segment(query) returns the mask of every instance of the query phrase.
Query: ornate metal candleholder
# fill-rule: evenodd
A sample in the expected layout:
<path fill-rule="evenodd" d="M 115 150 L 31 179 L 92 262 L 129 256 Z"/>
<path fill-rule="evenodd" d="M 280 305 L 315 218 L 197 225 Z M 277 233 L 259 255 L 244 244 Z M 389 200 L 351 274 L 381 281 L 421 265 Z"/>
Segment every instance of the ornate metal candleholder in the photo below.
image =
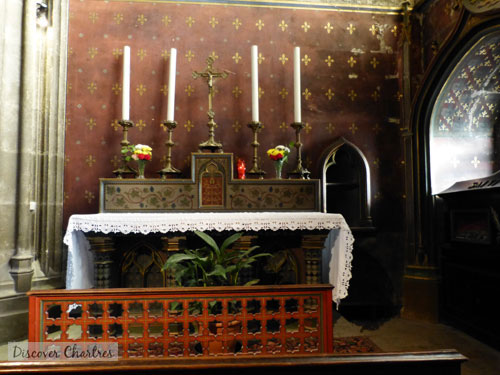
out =
<path fill-rule="evenodd" d="M 261 122 L 256 122 L 252 121 L 252 122 L 248 124 L 248 127 L 252 129 L 253 135 L 253 142 L 250 144 L 253 148 L 253 165 L 250 170 L 246 172 L 247 175 L 261 179 L 263 179 L 266 172 L 261 169 L 259 165 L 258 150 L 260 145 L 258 141 L 258 133 L 262 127 Z"/>
<path fill-rule="evenodd" d="M 216 124 L 214 120 L 215 113 L 213 110 L 212 104 L 214 93 L 213 87 L 214 83 L 217 78 L 227 78 L 228 74 L 228 71 L 218 72 L 214 71 L 213 68 L 214 59 L 212 57 L 208 57 L 206 61 L 207 63 L 207 68 L 202 72 L 193 71 L 193 78 L 195 79 L 200 77 L 206 79 L 209 90 L 208 97 L 208 112 L 207 112 L 209 120 L 207 124 L 209 131 L 209 139 L 199 145 L 200 152 L 201 151 L 219 152 L 222 153 L 223 152 L 222 148 L 222 144 L 215 141 L 214 135 Z"/>
<path fill-rule="evenodd" d="M 113 171 L 113 174 L 118 178 L 122 178 L 126 175 L 133 174 L 134 176 L 137 175 L 137 171 L 130 167 L 126 159 L 126 154 L 122 153 L 120 149 L 121 159 L 121 164 L 119 168 Z M 129 120 L 121 120 L 118 125 L 122 126 L 123 132 L 123 138 L 120 143 L 121 147 L 122 148 L 131 144 L 130 143 L 127 138 L 128 134 L 128 129 L 134 126 L 133 122 Z"/>
<path fill-rule="evenodd" d="M 167 151 L 165 163 L 165 167 L 157 173 L 164 179 L 169 175 L 178 175 L 182 172 L 176 168 L 172 164 L 172 149 L 175 145 L 172 139 L 173 130 L 176 128 L 177 124 L 175 121 L 166 121 L 162 123 L 167 129 L 168 138 L 165 144 Z"/>
<path fill-rule="evenodd" d="M 291 124 L 291 127 L 295 129 L 296 135 L 295 147 L 297 151 L 297 166 L 292 172 L 288 173 L 288 177 L 291 178 L 309 179 L 310 173 L 307 169 L 302 166 L 301 149 L 303 145 L 301 142 L 300 134 L 301 130 L 305 127 L 305 124 L 301 122 L 296 122 Z"/>

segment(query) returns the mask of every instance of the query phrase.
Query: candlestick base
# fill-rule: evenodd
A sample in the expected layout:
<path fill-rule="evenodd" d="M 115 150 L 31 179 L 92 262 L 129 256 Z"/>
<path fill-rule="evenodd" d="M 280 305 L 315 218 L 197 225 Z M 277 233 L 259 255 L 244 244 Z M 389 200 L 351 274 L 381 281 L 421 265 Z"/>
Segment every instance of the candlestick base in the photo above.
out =
<path fill-rule="evenodd" d="M 200 152 L 202 152 L 223 153 L 223 149 L 221 143 L 207 141 L 202 143 L 198 146 Z"/>
<path fill-rule="evenodd" d="M 287 175 L 289 179 L 310 179 L 310 171 L 309 171 L 305 168 L 300 168 L 288 173 Z"/>
<path fill-rule="evenodd" d="M 168 120 L 162 123 L 167 128 L 168 136 L 167 140 L 165 144 L 167 150 L 167 154 L 165 160 L 165 167 L 161 170 L 157 172 L 161 177 L 161 178 L 166 180 L 167 176 L 176 176 L 182 173 L 176 168 L 172 164 L 172 149 L 175 145 L 172 139 L 173 131 L 177 126 L 177 122 Z"/>
<path fill-rule="evenodd" d="M 166 179 L 169 176 L 177 176 L 181 174 L 182 172 L 174 167 L 172 166 L 168 166 L 170 167 L 166 167 L 161 170 L 157 172 L 161 177 L 162 179 Z"/>
<path fill-rule="evenodd" d="M 136 176 L 138 172 L 134 169 L 129 166 L 126 158 L 126 154 L 120 152 L 121 160 L 120 167 L 114 170 L 113 173 L 116 178 L 123 178 L 124 176 L 131 175 Z M 128 129 L 134 126 L 133 122 L 129 120 L 121 120 L 117 123 L 122 127 L 123 131 L 123 138 L 120 144 L 122 148 L 131 145 L 127 138 L 128 134 Z"/>
<path fill-rule="evenodd" d="M 253 140 L 251 144 L 253 148 L 253 165 L 251 169 L 246 173 L 250 178 L 254 178 L 263 179 L 266 172 L 261 169 L 259 165 L 258 149 L 260 145 L 258 141 L 258 134 L 263 127 L 261 122 L 253 121 L 247 125 L 252 130 L 253 134 Z"/>
<path fill-rule="evenodd" d="M 223 153 L 223 149 L 221 143 L 215 141 L 214 134 L 214 130 L 217 125 L 213 119 L 214 117 L 214 111 L 208 111 L 209 121 L 207 125 L 209 129 L 209 139 L 198 146 L 200 152 Z"/>
<path fill-rule="evenodd" d="M 246 172 L 246 176 L 250 179 L 264 179 L 264 177 L 266 174 L 267 173 L 263 170 L 255 170 L 251 169 L 251 170 Z"/>
<path fill-rule="evenodd" d="M 125 177 L 128 175 L 136 176 L 138 174 L 137 170 L 134 169 L 127 165 L 122 165 L 121 167 L 114 170 L 113 171 L 112 173 L 114 174 L 116 178 L 120 178 L 120 179 Z"/>
<path fill-rule="evenodd" d="M 290 125 L 296 131 L 296 136 L 295 147 L 297 151 L 297 163 L 296 168 L 292 171 L 288 173 L 288 178 L 303 179 L 310 179 L 310 173 L 307 169 L 302 166 L 302 160 L 301 149 L 303 145 L 301 142 L 300 133 L 305 126 L 304 122 L 295 122 Z"/>

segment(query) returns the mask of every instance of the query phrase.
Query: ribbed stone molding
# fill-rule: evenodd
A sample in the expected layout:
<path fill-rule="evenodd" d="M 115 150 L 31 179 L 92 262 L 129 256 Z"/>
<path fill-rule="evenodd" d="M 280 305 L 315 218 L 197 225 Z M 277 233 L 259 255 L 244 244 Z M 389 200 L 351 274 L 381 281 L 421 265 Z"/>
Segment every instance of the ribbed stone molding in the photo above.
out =
<path fill-rule="evenodd" d="M 68 17 L 68 0 L 51 2 L 50 29 L 43 29 L 36 25 L 36 0 L 11 0 L 0 3 L 0 31 L 3 36 L 0 46 L 0 159 L 2 163 L 0 170 L 0 265 L 0 298 L 29 290 L 32 282 L 58 286 L 62 281 L 63 260 L 62 245 L 62 219 L 64 146 L 67 29 Z"/>

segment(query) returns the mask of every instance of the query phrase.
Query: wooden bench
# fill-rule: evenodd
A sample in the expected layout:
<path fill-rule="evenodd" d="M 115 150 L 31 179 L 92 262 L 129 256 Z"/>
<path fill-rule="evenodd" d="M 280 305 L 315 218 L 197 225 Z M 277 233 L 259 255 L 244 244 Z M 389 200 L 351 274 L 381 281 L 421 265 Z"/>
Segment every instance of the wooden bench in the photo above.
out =
<path fill-rule="evenodd" d="M 387 353 L 344 355 L 288 356 L 277 357 L 271 356 L 255 358 L 235 358 L 157 359 L 130 359 L 111 362 L 0 362 L 0 374 L 32 373 L 39 374 L 66 374 L 70 373 L 87 374 L 174 374 L 227 375 L 231 374 L 246 375 L 253 375 L 257 373 L 279 375 L 291 375 L 308 373 L 318 375 L 393 375 L 413 375 L 436 374 L 457 375 L 461 374 L 461 365 L 467 358 L 454 350 L 443 350 L 428 352 Z"/>

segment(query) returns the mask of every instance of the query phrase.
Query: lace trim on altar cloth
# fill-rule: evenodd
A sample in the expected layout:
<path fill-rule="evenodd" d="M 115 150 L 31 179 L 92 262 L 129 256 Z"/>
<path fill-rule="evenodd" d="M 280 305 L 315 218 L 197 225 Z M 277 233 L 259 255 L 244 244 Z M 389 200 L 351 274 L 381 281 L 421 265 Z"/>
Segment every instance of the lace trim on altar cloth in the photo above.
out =
<path fill-rule="evenodd" d="M 329 282 L 334 286 L 332 298 L 338 307 L 340 300 L 347 296 L 351 272 L 352 254 L 354 238 L 342 215 L 313 212 L 309 213 L 297 212 L 262 212 L 256 213 L 239 212 L 235 213 L 124 213 L 115 214 L 111 213 L 89 215 L 74 215 L 70 218 L 64 240 L 68 248 L 67 289 L 92 288 L 93 280 L 93 273 L 92 256 L 88 242 L 85 237 L 76 235 L 76 233 L 96 232 L 105 234 L 114 233 L 128 234 L 132 233 L 141 234 L 196 231 L 222 231 L 231 230 L 235 231 L 290 230 L 339 230 L 339 234 L 333 241 L 330 233 L 325 243 L 325 247 L 330 249 L 331 255 L 329 266 Z"/>

